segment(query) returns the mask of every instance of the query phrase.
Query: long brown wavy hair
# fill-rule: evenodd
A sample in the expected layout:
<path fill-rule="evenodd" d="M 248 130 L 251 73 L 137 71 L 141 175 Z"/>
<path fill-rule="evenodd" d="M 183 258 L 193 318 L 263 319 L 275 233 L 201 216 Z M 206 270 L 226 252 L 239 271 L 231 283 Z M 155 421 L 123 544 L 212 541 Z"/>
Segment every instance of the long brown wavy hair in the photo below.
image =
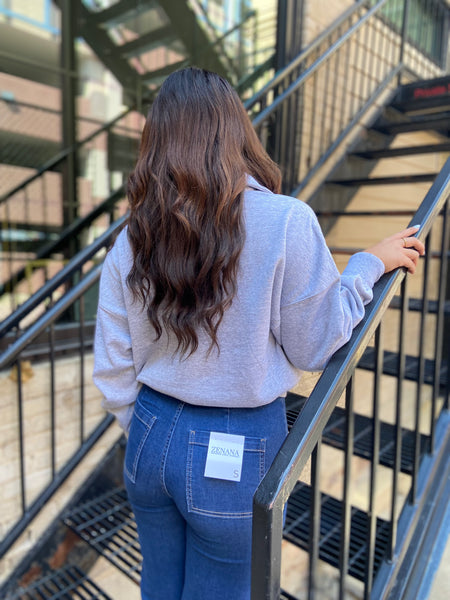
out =
<path fill-rule="evenodd" d="M 280 190 L 280 172 L 263 148 L 237 94 L 226 80 L 217 74 L 196 68 L 186 68 L 170 75 L 163 84 L 150 110 L 144 127 L 137 164 L 129 179 L 128 194 L 131 212 L 128 221 L 128 234 L 135 259 L 126 281 L 134 296 L 142 301 L 159 340 L 163 331 L 174 334 L 182 355 L 190 355 L 198 349 L 198 332 L 203 329 L 211 339 L 210 351 L 214 345 L 218 348 L 217 331 L 224 314 L 235 294 L 238 263 L 245 236 L 242 214 L 242 193 L 246 187 L 246 173 L 276 193 Z"/>

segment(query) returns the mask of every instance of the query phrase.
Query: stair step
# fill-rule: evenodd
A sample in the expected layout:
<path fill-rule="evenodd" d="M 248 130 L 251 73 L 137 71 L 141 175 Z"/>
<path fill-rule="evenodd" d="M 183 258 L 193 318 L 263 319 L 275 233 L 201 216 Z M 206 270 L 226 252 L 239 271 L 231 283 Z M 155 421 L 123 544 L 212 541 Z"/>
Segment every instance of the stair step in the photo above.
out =
<path fill-rule="evenodd" d="M 34 169 L 38 169 L 45 163 L 50 160 L 59 152 L 61 148 L 59 143 L 39 137 L 2 129 L 0 129 L 0 163 L 6 165 Z M 61 170 L 59 164 L 50 170 L 55 171 Z"/>
<path fill-rule="evenodd" d="M 383 374 L 395 376 L 398 376 L 398 353 L 390 351 L 384 351 L 383 364 Z M 405 355 L 405 379 L 414 381 L 418 381 L 419 365 L 419 357 Z M 367 370 L 373 370 L 375 365 L 375 348 L 371 347 L 366 349 L 358 364 L 358 367 Z M 425 359 L 424 364 L 424 383 L 432 385 L 434 381 L 434 377 L 435 361 L 430 359 Z M 441 365 L 440 374 L 440 384 L 444 389 L 447 385 L 447 364 L 443 361 Z"/>
<path fill-rule="evenodd" d="M 450 107 L 450 78 L 447 74 L 446 76 L 428 80 L 415 82 L 401 86 L 398 91 L 396 98 L 392 104 L 393 107 L 404 112 L 423 110 L 446 107 Z"/>
<path fill-rule="evenodd" d="M 422 312 L 423 302 L 421 298 L 408 298 L 408 310 L 415 312 Z M 438 300 L 428 300 L 427 307 L 427 314 L 437 314 L 438 306 Z M 394 296 L 389 306 L 390 308 L 397 309 L 401 308 L 401 296 Z M 444 304 L 444 315 L 450 315 L 450 300 L 446 300 Z"/>
<path fill-rule="evenodd" d="M 412 146 L 408 146 L 396 148 L 388 148 L 384 149 L 360 151 L 352 153 L 351 155 L 367 159 L 378 159 L 389 158 L 432 153 L 450 152 L 450 140 L 449 142 Z"/>
<path fill-rule="evenodd" d="M 362 415 L 354 414 L 354 455 L 372 461 L 372 441 L 373 419 Z M 346 414 L 345 409 L 336 406 L 324 431 L 322 438 L 323 442 L 340 450 L 345 450 L 346 422 Z M 388 423 L 381 423 L 380 434 L 380 444 L 379 463 L 389 468 L 393 468 L 395 463 L 395 448 L 396 430 L 395 426 Z M 401 461 L 400 468 L 403 473 L 411 474 L 413 469 L 415 446 L 415 432 L 402 428 L 401 443 Z M 291 428 L 306 401 L 304 397 L 289 393 L 286 400 L 288 427 Z M 426 451 L 428 437 L 421 434 L 420 439 L 421 454 Z"/>
<path fill-rule="evenodd" d="M 111 6 L 103 10 L 96 12 L 92 12 L 92 16 L 90 18 L 91 22 L 97 25 L 101 25 L 106 28 L 111 28 L 126 22 L 130 19 L 135 19 L 148 10 L 154 5 L 154 0 L 141 0 L 138 2 L 131 2 L 128 0 L 120 0 Z"/>
<path fill-rule="evenodd" d="M 311 491 L 311 487 L 299 481 L 295 487 L 287 503 L 286 521 L 283 535 L 285 539 L 304 550 L 309 551 Z M 321 493 L 321 508 L 319 554 L 319 558 L 338 568 L 340 563 L 341 523 L 343 507 L 342 502 L 326 494 Z M 369 516 L 361 510 L 351 507 L 351 519 L 349 553 L 349 574 L 363 582 L 366 574 L 367 538 L 369 527 Z M 389 522 L 376 518 L 376 536 L 374 556 L 374 577 L 384 557 L 389 542 Z"/>
<path fill-rule="evenodd" d="M 141 74 L 141 80 L 145 83 L 156 82 L 166 77 L 171 74 L 171 73 L 188 65 L 188 59 L 184 59 L 164 66 L 158 69 Z"/>
<path fill-rule="evenodd" d="M 77 507 L 64 517 L 64 522 L 69 527 L 91 546 L 134 581 L 139 584 L 141 565 L 141 558 L 136 528 L 125 490 L 117 488 Z M 309 542 L 310 500 L 310 488 L 304 484 L 297 484 L 288 502 L 286 522 L 284 533 L 285 539 L 303 549 L 308 550 Z M 339 545 L 342 502 L 322 493 L 320 558 L 337 567 L 339 560 L 340 548 Z M 351 524 L 350 574 L 360 579 L 364 579 L 366 539 L 368 528 L 368 517 L 363 511 L 353 508 Z M 375 572 L 383 557 L 388 538 L 388 523 L 377 518 L 377 528 L 375 558 Z M 292 597 L 285 593 L 285 598 L 288 600 Z"/>
<path fill-rule="evenodd" d="M 128 501 L 125 489 L 121 488 L 116 488 L 104 494 L 80 505 L 65 515 L 64 523 L 92 547 L 136 583 L 140 583 L 141 563 L 141 557 L 137 531 L 131 507 Z"/>
<path fill-rule="evenodd" d="M 438 130 L 442 130 L 446 131 L 450 130 L 450 113 L 448 112 L 432 115 L 422 116 L 414 118 L 413 117 L 406 121 L 391 123 L 381 123 L 373 127 L 375 130 L 385 134 L 397 134 L 415 131 Z"/>
<path fill-rule="evenodd" d="M 120 52 L 123 57 L 130 58 L 142 54 L 151 50 L 164 45 L 166 47 L 176 39 L 176 37 L 170 25 L 168 25 L 147 33 L 135 39 L 120 46 Z"/>
<path fill-rule="evenodd" d="M 421 174 L 416 174 L 392 176 L 365 178 L 357 178 L 337 180 L 327 180 L 326 183 L 331 184 L 347 186 L 365 186 L 388 185 L 404 184 L 424 182 L 431 182 L 435 180 L 437 173 L 419 173 Z"/>
<path fill-rule="evenodd" d="M 108 595 L 83 573 L 83 571 L 76 566 L 72 565 L 50 573 L 23 590 L 19 590 L 16 594 L 9 598 L 9 600 L 55 600 L 59 599 L 64 600 L 71 600 L 75 598 L 103 600 L 112 600 L 110 596 Z"/>

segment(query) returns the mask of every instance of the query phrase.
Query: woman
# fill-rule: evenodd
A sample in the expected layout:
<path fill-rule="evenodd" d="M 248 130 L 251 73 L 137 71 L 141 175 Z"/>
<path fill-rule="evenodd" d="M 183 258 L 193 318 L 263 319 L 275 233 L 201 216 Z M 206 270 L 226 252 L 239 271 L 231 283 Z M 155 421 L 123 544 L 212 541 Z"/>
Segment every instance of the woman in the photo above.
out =
<path fill-rule="evenodd" d="M 239 98 L 228 83 L 218 75 L 191 67 L 172 74 L 164 83 L 150 111 L 143 132 L 139 159 L 129 182 L 130 215 L 127 228 L 123 230 L 106 258 L 102 274 L 95 346 L 95 382 L 104 395 L 104 404 L 129 434 L 124 467 L 125 482 L 136 519 L 143 556 L 141 593 L 144 600 L 248 600 L 250 596 L 251 526 L 252 496 L 286 435 L 284 395 L 297 383 L 301 370 L 321 370 L 338 347 L 346 343 L 372 297 L 372 287 L 382 274 L 402 265 L 413 273 L 423 248 L 412 227 L 351 258 L 342 276 L 338 273 L 313 212 L 305 203 L 280 195 L 280 172 L 262 148 Z"/>

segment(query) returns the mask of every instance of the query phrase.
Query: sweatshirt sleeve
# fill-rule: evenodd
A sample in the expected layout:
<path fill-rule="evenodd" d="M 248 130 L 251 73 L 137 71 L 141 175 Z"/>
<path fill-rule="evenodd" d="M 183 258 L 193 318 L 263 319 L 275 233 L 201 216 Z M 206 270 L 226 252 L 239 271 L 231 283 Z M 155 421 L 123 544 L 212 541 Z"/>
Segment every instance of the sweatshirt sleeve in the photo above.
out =
<path fill-rule="evenodd" d="M 131 341 L 121 279 L 118 266 L 113 261 L 113 249 L 106 257 L 101 277 L 94 349 L 94 382 L 103 395 L 102 406 L 116 417 L 123 430 L 128 431 L 136 399 L 140 386 L 136 379 L 136 372 L 133 360 Z"/>
<path fill-rule="evenodd" d="M 281 298 L 280 319 L 280 341 L 286 355 L 294 366 L 305 371 L 321 371 L 333 354 L 350 339 L 353 329 L 363 318 L 366 304 L 372 300 L 374 283 L 384 274 L 384 265 L 380 259 L 368 252 L 360 252 L 351 257 L 344 272 L 340 275 L 325 241 L 317 219 L 308 206 L 303 214 L 292 219 L 288 228 L 286 243 L 286 256 Z"/>

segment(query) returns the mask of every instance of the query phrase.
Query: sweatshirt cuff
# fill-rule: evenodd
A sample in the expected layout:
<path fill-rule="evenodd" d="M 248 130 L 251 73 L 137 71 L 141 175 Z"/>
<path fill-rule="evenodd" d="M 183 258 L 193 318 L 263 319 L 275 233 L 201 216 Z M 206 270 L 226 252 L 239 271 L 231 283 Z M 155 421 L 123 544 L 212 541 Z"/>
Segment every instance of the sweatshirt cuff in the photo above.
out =
<path fill-rule="evenodd" d="M 359 252 L 350 257 L 348 264 L 345 270 L 345 275 L 358 275 L 372 288 L 385 272 L 385 264 L 376 256 L 368 252 Z"/>

